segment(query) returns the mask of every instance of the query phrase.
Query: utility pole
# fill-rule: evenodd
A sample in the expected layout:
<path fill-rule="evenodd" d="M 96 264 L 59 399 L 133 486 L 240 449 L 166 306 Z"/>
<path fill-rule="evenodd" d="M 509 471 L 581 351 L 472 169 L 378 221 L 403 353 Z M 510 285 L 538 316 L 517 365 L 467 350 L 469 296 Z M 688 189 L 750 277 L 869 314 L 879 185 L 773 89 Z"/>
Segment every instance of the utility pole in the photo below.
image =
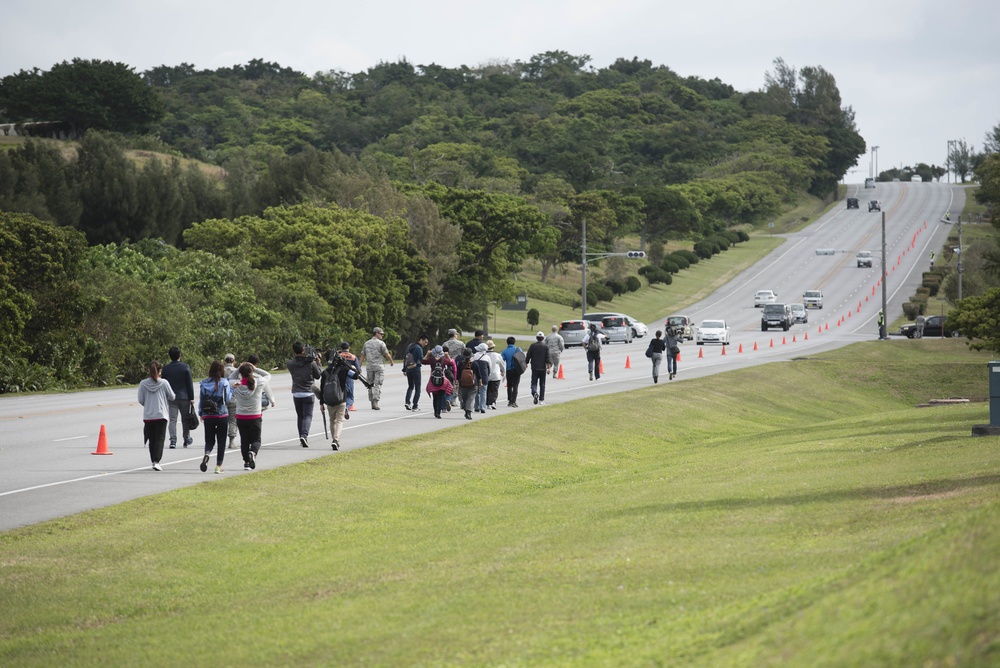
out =
<path fill-rule="evenodd" d="M 586 238 L 586 222 L 584 217 L 582 220 L 582 287 L 581 296 L 582 300 L 581 309 L 581 319 L 583 319 L 586 314 L 587 304 L 587 261 Z"/>
<path fill-rule="evenodd" d="M 874 172 L 873 177 L 877 182 L 878 172 L 878 154 L 879 146 L 872 146 L 872 150 L 874 158 Z"/>
<path fill-rule="evenodd" d="M 950 160 L 952 151 L 952 147 L 956 142 L 956 140 L 947 140 L 947 155 L 946 159 L 947 171 L 947 183 L 951 184 L 950 183 L 950 173 L 951 169 Z"/>
<path fill-rule="evenodd" d="M 963 276 L 962 253 L 962 222 L 961 213 L 958 214 L 958 248 L 956 251 L 958 258 L 957 262 L 958 284 L 957 299 L 962 300 L 962 280 Z M 970 215 L 970 223 L 971 221 L 971 213 Z"/>
<path fill-rule="evenodd" d="M 886 260 L 887 247 L 886 244 L 886 215 L 884 211 L 881 212 L 881 234 L 882 238 L 881 247 L 881 254 L 882 258 L 881 262 L 882 282 L 882 314 L 886 330 L 888 325 L 887 296 L 887 280 L 888 276 Z M 880 338 L 883 333 L 880 330 Z"/>

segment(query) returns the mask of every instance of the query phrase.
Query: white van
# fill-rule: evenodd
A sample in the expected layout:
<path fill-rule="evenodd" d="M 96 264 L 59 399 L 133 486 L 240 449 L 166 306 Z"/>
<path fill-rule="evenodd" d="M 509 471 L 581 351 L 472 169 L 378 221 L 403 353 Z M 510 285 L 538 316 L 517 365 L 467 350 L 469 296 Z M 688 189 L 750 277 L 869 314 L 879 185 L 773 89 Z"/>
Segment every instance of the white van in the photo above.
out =
<path fill-rule="evenodd" d="M 874 178 L 869 177 L 865 179 L 865 183 L 864 185 L 865 189 L 874 188 L 876 187 Z"/>
<path fill-rule="evenodd" d="M 917 183 L 922 182 L 922 177 L 919 175 L 915 174 L 911 176 L 911 182 L 913 182 Z"/>

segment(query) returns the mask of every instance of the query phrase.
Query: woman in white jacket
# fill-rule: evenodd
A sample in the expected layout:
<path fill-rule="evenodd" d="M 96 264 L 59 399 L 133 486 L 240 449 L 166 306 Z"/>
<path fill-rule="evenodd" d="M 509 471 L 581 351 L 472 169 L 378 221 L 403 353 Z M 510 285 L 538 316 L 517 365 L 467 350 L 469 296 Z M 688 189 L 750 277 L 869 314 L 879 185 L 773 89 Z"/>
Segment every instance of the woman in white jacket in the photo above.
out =
<path fill-rule="evenodd" d="M 160 461 L 162 456 L 169 416 L 169 401 L 175 400 L 175 395 L 169 383 L 161 378 L 162 364 L 155 360 L 148 365 L 148 377 L 139 384 L 138 393 L 138 403 L 143 406 L 144 436 L 144 443 L 148 443 L 153 470 L 162 471 Z"/>
<path fill-rule="evenodd" d="M 241 365 L 238 370 L 240 380 L 233 390 L 236 403 L 236 420 L 241 442 L 241 451 L 243 456 L 245 470 L 255 469 L 257 455 L 261 446 L 262 430 L 262 396 L 270 375 L 267 371 L 256 368 L 248 362 Z"/>

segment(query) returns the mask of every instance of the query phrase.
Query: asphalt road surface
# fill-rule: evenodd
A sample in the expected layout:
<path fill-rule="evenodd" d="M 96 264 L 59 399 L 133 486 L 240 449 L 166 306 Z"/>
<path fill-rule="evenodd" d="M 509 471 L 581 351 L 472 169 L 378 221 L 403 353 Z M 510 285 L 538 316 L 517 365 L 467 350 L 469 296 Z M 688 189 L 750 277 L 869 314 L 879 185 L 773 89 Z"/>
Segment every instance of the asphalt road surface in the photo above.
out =
<path fill-rule="evenodd" d="M 660 391 L 671 392 L 686 379 L 806 355 L 877 337 L 877 316 L 881 302 L 881 214 L 867 211 L 867 199 L 880 199 L 886 219 L 888 313 L 895 315 L 919 284 L 932 250 L 938 253 L 952 226 L 941 221 L 946 211 L 960 212 L 964 202 L 964 189 L 937 183 L 890 183 L 873 190 L 851 185 L 847 196 L 861 198 L 861 209 L 847 210 L 842 201 L 810 227 L 788 236 L 780 247 L 707 298 L 682 311 L 698 323 L 704 319 L 726 319 L 730 325 L 732 342 L 724 354 L 720 345 L 683 344 L 678 378 L 668 382 L 662 368 Z M 0 531 L 199 483 L 211 484 L 235 475 L 246 475 L 238 449 L 227 451 L 224 474 L 214 475 L 214 454 L 207 473 L 199 471 L 205 433 L 199 427 L 192 447 L 165 450 L 162 472 L 152 471 L 142 436 L 141 408 L 136 401 L 136 387 L 64 394 L 0 397 Z M 399 364 L 387 368 L 380 412 L 372 411 L 359 383 L 357 409 L 345 425 L 341 453 L 333 453 L 325 439 L 317 406 L 309 450 L 298 445 L 288 374 L 276 374 L 271 383 L 278 404 L 263 415 L 263 448 L 258 458 L 258 471 L 323 456 L 340 456 L 351 450 L 421 433 L 469 425 L 458 410 L 436 421 L 426 394 L 421 400 L 421 413 L 404 410 L 405 380 Z M 651 385 L 650 366 L 644 354 L 648 337 L 625 344 L 611 344 L 603 349 L 604 374 L 599 381 L 588 381 L 584 351 L 576 347 L 562 355 L 565 380 L 548 380 L 544 404 L 551 405 L 589 396 L 609 394 Z M 825 296 L 824 310 L 810 310 L 808 324 L 797 324 L 788 331 L 760 331 L 760 310 L 753 307 L 753 294 L 760 289 L 775 289 L 780 301 L 799 302 L 805 289 L 821 289 Z M 526 410 L 546 410 L 546 406 L 532 406 L 527 375 L 521 382 L 519 408 L 507 409 L 502 386 L 497 410 L 475 415 L 474 421 Z M 856 267 L 855 252 L 870 249 L 877 260 L 871 269 Z M 111 456 L 94 456 L 101 426 L 105 426 Z M 665 313 L 649 324 L 650 334 L 664 325 Z M 834 255 L 816 255 L 817 248 L 835 249 Z M 725 253 L 711 261 L 725 262 Z"/>

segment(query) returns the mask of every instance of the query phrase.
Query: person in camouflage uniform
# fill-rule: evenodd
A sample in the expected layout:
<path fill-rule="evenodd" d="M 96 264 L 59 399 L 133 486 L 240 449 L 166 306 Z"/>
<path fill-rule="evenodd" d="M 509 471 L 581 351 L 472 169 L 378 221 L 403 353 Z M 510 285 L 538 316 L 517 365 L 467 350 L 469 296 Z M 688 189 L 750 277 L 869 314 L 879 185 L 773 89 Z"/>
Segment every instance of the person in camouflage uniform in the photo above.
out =
<path fill-rule="evenodd" d="M 359 359 L 366 370 L 367 378 L 370 384 L 368 392 L 373 410 L 380 410 L 379 404 L 381 389 L 384 378 L 384 364 L 387 359 L 390 366 L 394 366 L 392 356 L 383 340 L 384 332 L 382 328 L 375 326 L 372 338 L 365 342 Z"/>

